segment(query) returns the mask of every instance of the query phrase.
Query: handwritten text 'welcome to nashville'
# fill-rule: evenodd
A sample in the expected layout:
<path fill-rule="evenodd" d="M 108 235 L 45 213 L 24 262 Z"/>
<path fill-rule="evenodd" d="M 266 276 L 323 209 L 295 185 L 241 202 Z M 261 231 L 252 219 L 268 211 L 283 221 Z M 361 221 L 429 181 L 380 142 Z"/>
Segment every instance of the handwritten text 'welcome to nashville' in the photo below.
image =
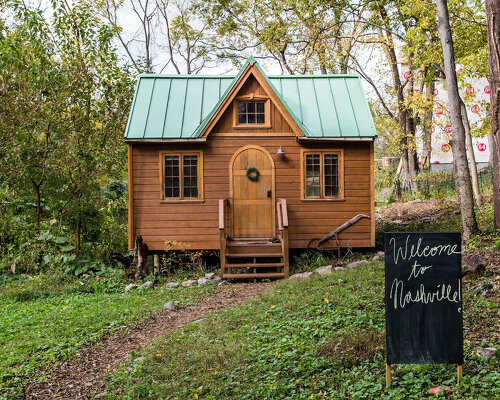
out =
<path fill-rule="evenodd" d="M 446 301 L 456 303 L 460 303 L 461 300 L 460 279 L 458 281 L 458 286 L 455 290 L 451 284 L 442 283 L 430 290 L 422 284 L 413 292 L 409 290 L 405 291 L 404 284 L 404 280 L 395 278 L 391 284 L 390 298 L 393 303 L 394 309 L 403 309 L 411 303 L 418 303 L 427 304 L 437 302 Z M 443 255 L 450 256 L 461 253 L 457 249 L 457 244 L 451 245 L 422 246 L 422 238 L 419 238 L 416 244 L 408 244 L 410 236 L 407 236 L 406 240 L 402 246 L 398 246 L 394 237 L 389 240 L 389 244 L 393 247 L 394 264 L 411 261 L 412 262 L 407 279 L 407 281 L 421 277 L 429 270 L 434 267 L 432 265 L 423 265 L 419 264 L 420 259 Z M 458 312 L 462 312 L 459 307 Z"/>

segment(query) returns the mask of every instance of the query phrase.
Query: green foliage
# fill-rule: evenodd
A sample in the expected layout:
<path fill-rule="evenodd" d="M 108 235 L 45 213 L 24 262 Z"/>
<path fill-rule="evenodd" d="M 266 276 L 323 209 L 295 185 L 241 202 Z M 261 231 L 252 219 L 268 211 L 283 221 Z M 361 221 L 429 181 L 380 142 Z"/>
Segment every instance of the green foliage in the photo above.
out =
<path fill-rule="evenodd" d="M 170 289 L 161 288 L 150 290 L 124 292 L 125 282 L 119 277 L 104 279 L 87 279 L 77 280 L 72 276 L 55 272 L 37 275 L 32 278 L 19 278 L 0 281 L 0 341 L 2 348 L 0 355 L 0 398 L 22 398 L 22 387 L 29 380 L 45 378 L 54 362 L 73 356 L 83 344 L 96 340 L 103 335 L 130 326 L 151 313 L 161 310 L 165 302 L 175 300 L 183 304 L 194 304 L 215 290 L 213 285 L 187 288 L 181 287 Z"/>
<path fill-rule="evenodd" d="M 500 338 L 492 333 L 500 321 L 497 312 L 484 305 L 498 301 L 498 296 L 479 294 L 472 285 L 464 285 L 464 309 L 467 332 L 465 348 L 465 375 L 460 386 L 456 385 L 456 367 L 452 365 L 398 365 L 391 387 L 385 387 L 383 275 L 383 262 L 377 262 L 357 269 L 335 272 L 331 276 L 282 281 L 250 303 L 189 325 L 181 331 L 168 333 L 165 338 L 140 352 L 146 358 L 140 362 L 129 361 L 117 372 L 112 375 L 106 390 L 108 399 L 184 399 L 188 398 L 223 399 L 415 399 L 435 398 L 427 391 L 431 386 L 446 385 L 453 389 L 451 397 L 470 400 L 495 398 L 500 396 L 498 384 L 500 359 L 484 360 L 477 356 L 477 346 L 498 346 Z M 488 326 L 484 341 L 473 338 L 482 328 L 476 324 L 483 318 Z"/>
<path fill-rule="evenodd" d="M 293 262 L 293 271 L 305 271 L 314 270 L 320 267 L 328 264 L 327 260 L 324 253 L 316 250 L 307 250 L 298 255 L 294 257 Z"/>
<path fill-rule="evenodd" d="M 99 262 L 109 261 L 109 251 L 125 250 L 126 187 L 121 183 L 124 179 L 126 158 L 122 138 L 132 94 L 133 82 L 127 70 L 119 65 L 116 49 L 112 45 L 113 32 L 95 13 L 92 5 L 85 1 L 72 2 L 71 6 L 60 0 L 51 2 L 52 14 L 49 20 L 46 12 L 16 0 L 5 3 L 5 11 L 10 14 L 9 22 L 0 26 L 0 182 L 0 271 L 33 273 L 55 267 L 66 268 L 71 264 L 88 260 Z M 57 237 L 65 238 L 64 243 L 57 243 Z"/>
<path fill-rule="evenodd" d="M 452 171 L 438 171 L 422 170 L 418 175 L 414 177 L 415 189 L 412 191 L 407 191 L 403 193 L 402 201 L 409 201 L 417 199 L 443 199 L 457 196 L 456 185 Z M 384 199 L 380 199 L 381 192 L 385 189 L 392 188 L 397 165 L 386 168 L 377 168 L 375 175 L 376 200 L 381 203 L 390 203 L 394 201 L 394 197 L 390 196 Z M 487 195 L 492 192 L 492 179 L 493 175 L 492 168 L 488 167 L 480 171 L 478 175 L 479 189 L 483 195 Z"/>

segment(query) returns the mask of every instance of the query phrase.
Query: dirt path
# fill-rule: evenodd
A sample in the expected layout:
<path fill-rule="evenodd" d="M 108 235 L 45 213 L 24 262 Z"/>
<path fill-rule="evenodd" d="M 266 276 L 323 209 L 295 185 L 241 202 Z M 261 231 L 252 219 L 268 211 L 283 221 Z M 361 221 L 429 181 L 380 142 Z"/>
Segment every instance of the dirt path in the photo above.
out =
<path fill-rule="evenodd" d="M 408 225 L 414 222 L 431 222 L 459 211 L 459 207 L 457 198 L 446 198 L 448 199 L 430 200 L 415 200 L 401 203 L 397 202 L 384 206 L 377 207 L 376 214 L 376 226 L 378 230 L 383 230 L 384 225 L 388 223 L 403 226 Z"/>
<path fill-rule="evenodd" d="M 146 346 L 168 331 L 180 328 L 188 323 L 230 307 L 238 305 L 254 297 L 260 292 L 269 287 L 269 283 L 239 283 L 222 285 L 217 293 L 205 299 L 198 305 L 185 307 L 172 312 L 162 311 L 150 317 L 124 334 L 123 332 L 106 337 L 97 343 L 82 349 L 77 357 L 56 366 L 46 382 L 29 384 L 25 390 L 25 398 L 45 400 L 52 399 L 89 399 L 93 393 L 98 393 L 104 386 L 103 378 L 106 373 L 115 369 L 123 362 L 131 351 L 138 350 Z"/>

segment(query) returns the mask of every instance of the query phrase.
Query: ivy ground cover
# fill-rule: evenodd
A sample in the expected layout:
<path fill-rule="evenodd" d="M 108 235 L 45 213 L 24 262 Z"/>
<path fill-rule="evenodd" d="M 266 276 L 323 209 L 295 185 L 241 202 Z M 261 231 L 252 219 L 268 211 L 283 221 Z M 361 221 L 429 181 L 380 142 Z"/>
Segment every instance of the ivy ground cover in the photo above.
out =
<path fill-rule="evenodd" d="M 474 400 L 500 398 L 500 363 L 498 357 L 487 360 L 480 357 L 478 351 L 481 347 L 498 346 L 500 342 L 498 327 L 500 323 L 499 293 L 481 289 L 486 283 L 486 278 L 464 282 L 465 352 L 464 376 L 461 384 L 457 385 L 455 365 L 402 365 L 396 367 L 391 387 L 385 387 L 385 348 L 383 288 L 383 262 L 374 262 L 355 270 L 335 271 L 331 276 L 281 281 L 254 301 L 187 326 L 182 330 L 172 332 L 139 354 L 133 354 L 127 363 L 110 377 L 106 393 L 108 399 L 365 399 L 410 399 L 441 398 Z M 436 386 L 449 387 L 440 394 L 430 394 L 429 389 Z"/>
<path fill-rule="evenodd" d="M 163 288 L 124 292 L 125 282 L 120 279 L 77 281 L 73 278 L 41 275 L 30 281 L 11 283 L 0 287 L 0 373 L 0 399 L 22 398 L 22 389 L 28 379 L 43 379 L 46 371 L 56 362 L 72 356 L 86 343 L 97 340 L 104 334 L 124 329 L 153 312 L 160 311 L 164 303 L 175 299 L 185 305 L 195 303 L 216 290 L 212 285 L 196 287 L 180 287 L 172 289 Z"/>

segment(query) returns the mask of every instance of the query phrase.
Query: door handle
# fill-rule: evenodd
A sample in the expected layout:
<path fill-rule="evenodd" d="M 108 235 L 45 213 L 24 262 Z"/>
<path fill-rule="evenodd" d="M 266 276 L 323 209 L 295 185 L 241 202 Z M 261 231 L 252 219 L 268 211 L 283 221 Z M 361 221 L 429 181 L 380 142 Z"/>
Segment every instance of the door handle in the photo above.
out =
<path fill-rule="evenodd" d="M 267 192 L 267 197 L 270 198 L 271 198 L 271 192 L 272 194 L 271 189 L 268 189 Z"/>

